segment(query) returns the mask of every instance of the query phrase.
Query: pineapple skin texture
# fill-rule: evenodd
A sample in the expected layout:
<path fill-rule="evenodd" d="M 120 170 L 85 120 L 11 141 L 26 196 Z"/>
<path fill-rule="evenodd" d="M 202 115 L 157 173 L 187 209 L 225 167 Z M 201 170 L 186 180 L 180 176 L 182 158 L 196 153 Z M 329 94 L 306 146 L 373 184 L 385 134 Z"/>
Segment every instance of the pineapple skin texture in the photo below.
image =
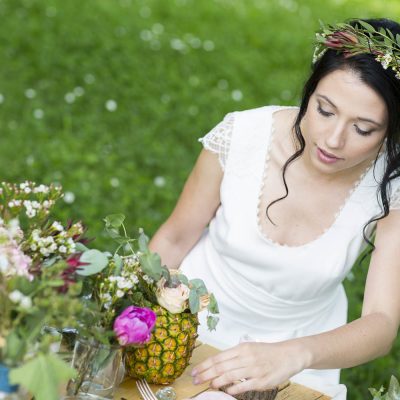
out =
<path fill-rule="evenodd" d="M 150 341 L 143 346 L 135 348 L 125 348 L 125 364 L 126 372 L 130 377 L 138 379 L 144 379 L 149 383 L 161 385 L 165 385 L 170 384 L 178 378 L 182 374 L 189 364 L 198 334 L 197 333 L 198 319 L 197 315 L 186 313 L 173 314 L 169 312 L 161 306 L 153 306 L 152 309 L 157 315 L 156 324 L 151 336 Z"/>

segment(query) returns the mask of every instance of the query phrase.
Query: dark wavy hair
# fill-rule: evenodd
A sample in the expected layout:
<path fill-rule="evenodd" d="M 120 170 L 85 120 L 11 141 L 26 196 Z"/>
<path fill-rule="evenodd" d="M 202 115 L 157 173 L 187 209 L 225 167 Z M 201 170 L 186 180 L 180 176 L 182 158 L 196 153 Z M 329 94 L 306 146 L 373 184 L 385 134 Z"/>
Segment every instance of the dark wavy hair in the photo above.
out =
<path fill-rule="evenodd" d="M 282 169 L 282 176 L 285 188 L 285 195 L 273 201 L 267 206 L 266 213 L 267 218 L 273 223 L 268 214 L 269 208 L 277 202 L 287 197 L 289 192 L 285 177 L 288 166 L 304 153 L 305 143 L 301 130 L 300 124 L 306 112 L 310 98 L 321 79 L 336 70 L 350 70 L 356 73 L 362 81 L 376 92 L 385 102 L 388 113 L 388 125 L 386 135 L 386 165 L 383 176 L 379 184 L 377 195 L 381 205 L 382 213 L 372 218 L 364 225 L 363 232 L 364 240 L 372 246 L 369 253 L 373 251 L 375 247 L 367 236 L 366 231 L 368 225 L 385 217 L 389 214 L 389 200 L 391 193 L 391 181 L 400 176 L 400 80 L 395 77 L 395 72 L 390 68 L 384 69 L 380 63 L 376 61 L 372 54 L 360 54 L 345 58 L 342 53 L 329 48 L 324 54 L 312 67 L 311 74 L 304 86 L 299 111 L 293 127 L 297 144 L 297 151 L 287 160 Z M 377 30 L 384 28 L 390 30 L 395 36 L 400 33 L 400 24 L 388 19 L 362 19 Z M 353 19 L 347 22 L 352 26 L 360 27 L 357 19 Z"/>

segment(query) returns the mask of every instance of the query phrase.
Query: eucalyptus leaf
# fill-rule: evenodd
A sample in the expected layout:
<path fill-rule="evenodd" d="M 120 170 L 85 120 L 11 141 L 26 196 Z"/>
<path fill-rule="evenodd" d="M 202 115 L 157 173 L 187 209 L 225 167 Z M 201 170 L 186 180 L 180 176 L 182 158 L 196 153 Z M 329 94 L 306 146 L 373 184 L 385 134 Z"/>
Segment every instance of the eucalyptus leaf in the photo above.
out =
<path fill-rule="evenodd" d="M 18 384 L 27 389 L 34 396 L 36 400 L 59 400 L 59 389 L 60 385 L 75 376 L 75 371 L 64 362 L 59 359 L 56 355 L 50 353 L 46 355 L 40 354 L 20 367 L 10 371 L 10 382 L 13 384 Z"/>
<path fill-rule="evenodd" d="M 150 252 L 149 251 L 148 247 L 149 239 L 145 234 L 143 230 L 140 230 L 140 232 L 138 240 L 139 250 L 144 253 Z"/>
<path fill-rule="evenodd" d="M 189 281 L 189 285 L 191 285 L 191 287 L 195 288 L 198 294 L 200 295 L 204 295 L 208 293 L 208 291 L 204 283 L 201 279 L 197 279 L 197 278 Z"/>
<path fill-rule="evenodd" d="M 83 265 L 78 268 L 77 274 L 84 276 L 92 275 L 100 272 L 107 266 L 109 261 L 106 255 L 100 251 L 95 249 L 84 252 L 80 257 L 80 261 L 88 265 Z"/>
<path fill-rule="evenodd" d="M 207 326 L 209 331 L 217 330 L 216 329 L 216 327 L 219 321 L 219 318 L 215 316 L 210 315 L 208 316 L 207 317 Z"/>
<path fill-rule="evenodd" d="M 187 277 L 185 276 L 187 275 L 179 274 L 177 276 L 180 281 L 187 286 L 189 286 L 189 281 Z"/>
<path fill-rule="evenodd" d="M 42 264 L 43 267 L 49 267 L 55 264 L 58 258 L 59 257 L 52 257 L 45 259 Z"/>
<path fill-rule="evenodd" d="M 161 278 L 162 274 L 161 258 L 160 257 L 157 253 L 152 253 L 148 252 L 150 253 L 145 253 L 140 255 L 139 258 L 141 265 L 141 267 L 144 273 L 149 276 L 156 281 L 157 281 Z"/>
<path fill-rule="evenodd" d="M 119 230 L 115 228 L 105 228 L 106 231 L 109 236 L 113 239 L 119 239 L 123 238 L 124 241 L 126 241 L 126 238 L 120 235 Z"/>
<path fill-rule="evenodd" d="M 162 268 L 162 275 L 168 283 L 170 281 L 171 277 L 171 275 L 169 269 L 165 266 L 160 267 Z"/>
<path fill-rule="evenodd" d="M 120 275 L 123 265 L 123 261 L 121 257 L 117 254 L 116 253 L 113 257 L 113 260 L 115 264 L 115 271 L 114 275 Z"/>
<path fill-rule="evenodd" d="M 77 252 L 83 252 L 88 250 L 90 249 L 83 244 L 79 242 L 78 241 L 75 245 L 75 248 Z"/>
<path fill-rule="evenodd" d="M 117 229 L 121 227 L 125 219 L 125 215 L 121 214 L 112 214 L 105 217 L 104 220 L 107 228 L 111 227 Z"/>
<path fill-rule="evenodd" d="M 189 307 L 192 314 L 198 313 L 200 308 L 200 298 L 197 291 L 195 289 L 191 289 L 189 295 Z"/>
<path fill-rule="evenodd" d="M 26 341 L 21 338 L 18 334 L 16 330 L 14 330 L 7 336 L 6 341 L 6 348 L 5 346 L 6 351 L 5 355 L 6 359 L 15 360 L 19 360 L 22 358 L 26 351 Z"/>
<path fill-rule="evenodd" d="M 219 310 L 217 302 L 215 297 L 214 294 L 211 293 L 210 296 L 210 300 L 208 306 L 208 310 L 213 314 L 218 314 L 219 312 Z"/>

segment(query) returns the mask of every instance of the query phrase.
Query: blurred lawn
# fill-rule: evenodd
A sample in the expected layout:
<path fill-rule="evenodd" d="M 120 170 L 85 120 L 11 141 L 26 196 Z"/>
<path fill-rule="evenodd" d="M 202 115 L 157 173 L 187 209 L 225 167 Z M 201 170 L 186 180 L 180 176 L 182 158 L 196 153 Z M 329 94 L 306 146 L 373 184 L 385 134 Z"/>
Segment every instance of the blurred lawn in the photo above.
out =
<path fill-rule="evenodd" d="M 313 37 L 319 21 L 332 22 L 351 17 L 387 16 L 395 19 L 400 17 L 400 4 L 397 0 L 377 1 L 355 0 L 302 1 L 286 0 L 52 0 L 0 0 L 0 124 L 1 128 L 0 165 L 3 181 L 21 181 L 27 179 L 45 183 L 60 182 L 67 194 L 59 210 L 59 218 L 83 219 L 90 227 L 90 236 L 96 236 L 100 247 L 105 245 L 101 219 L 108 214 L 118 212 L 126 214 L 132 233 L 141 225 L 151 235 L 170 212 L 201 147 L 196 140 L 222 119 L 226 112 L 272 104 L 296 104 L 310 64 Z M 387 384 L 391 373 L 400 375 L 397 362 L 400 347 L 398 342 L 391 355 L 361 367 L 343 371 L 342 379 L 349 389 L 349 399 L 369 399 L 367 387 Z M 352 320 L 360 314 L 366 267 L 355 269 L 353 281 L 346 281 Z"/>

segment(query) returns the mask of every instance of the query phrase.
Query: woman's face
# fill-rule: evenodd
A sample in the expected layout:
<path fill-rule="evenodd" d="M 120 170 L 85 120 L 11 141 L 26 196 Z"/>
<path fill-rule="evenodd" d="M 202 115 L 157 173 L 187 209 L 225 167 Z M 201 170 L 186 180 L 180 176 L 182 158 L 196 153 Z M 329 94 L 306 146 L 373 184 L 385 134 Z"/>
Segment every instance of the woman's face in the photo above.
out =
<path fill-rule="evenodd" d="M 385 103 L 376 92 L 360 80 L 357 74 L 349 70 L 336 70 L 320 80 L 314 93 L 310 98 L 306 113 L 301 124 L 301 128 L 306 144 L 304 154 L 305 160 L 317 173 L 336 175 L 345 172 L 357 171 L 361 168 L 367 167 L 375 158 L 386 135 L 387 125 L 387 111 Z"/>

